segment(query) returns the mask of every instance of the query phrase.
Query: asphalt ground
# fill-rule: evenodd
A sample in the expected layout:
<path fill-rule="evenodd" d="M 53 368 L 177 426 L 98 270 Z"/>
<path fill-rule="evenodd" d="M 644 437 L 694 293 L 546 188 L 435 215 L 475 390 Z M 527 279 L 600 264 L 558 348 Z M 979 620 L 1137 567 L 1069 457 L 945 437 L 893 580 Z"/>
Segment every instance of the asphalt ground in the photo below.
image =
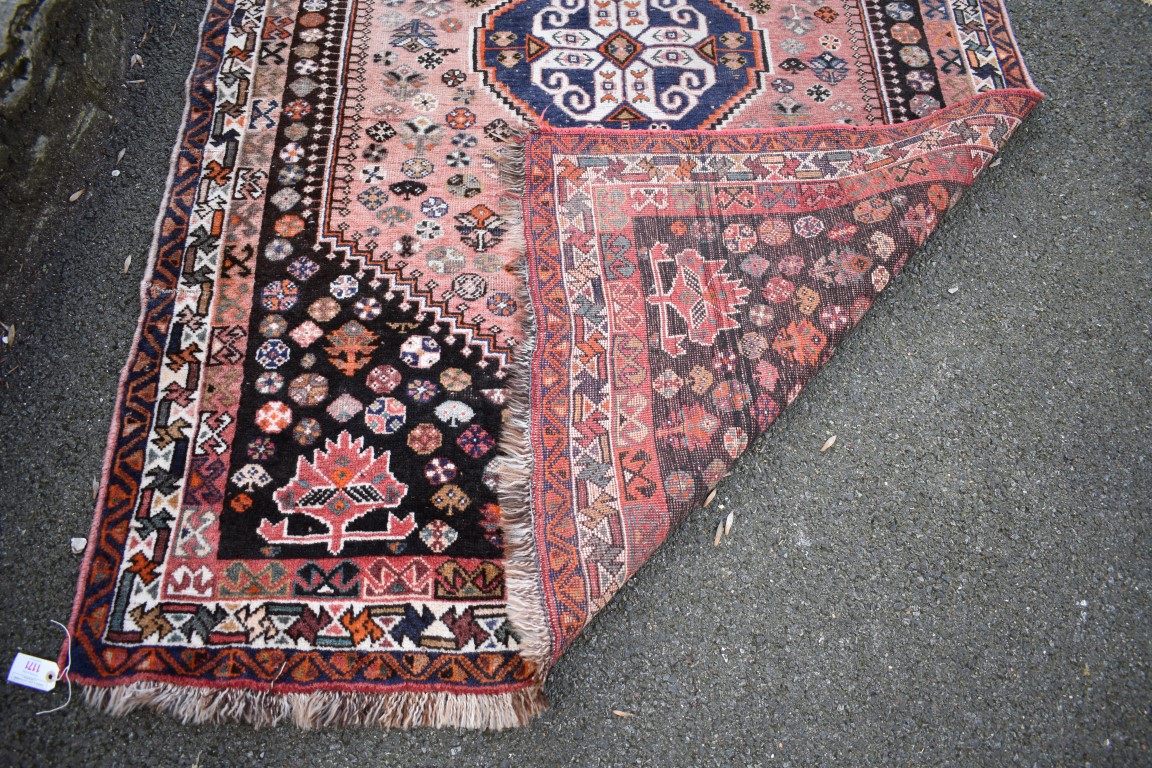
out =
<path fill-rule="evenodd" d="M 264 730 L 239 726 L 185 727 L 152 712 L 111 719 L 77 703 L 45 717 L 33 713 L 63 703 L 64 691 L 43 694 L 9 685 L 0 692 L 0 764 L 62 766 L 477 766 L 1150 765 L 1152 534 L 1152 402 L 1149 395 L 1152 220 L 1152 8 L 1136 0 L 1109 3 L 1009 0 L 1018 39 L 1045 101 L 813 383 L 721 488 L 716 505 L 691 517 L 570 650 L 549 679 L 552 709 L 529 728 L 506 733 Z M 5 242 L 0 314 L 17 328 L 16 345 L 0 359 L 0 647 L 5 663 L 18 651 L 53 657 L 63 634 L 48 620 L 66 620 L 79 566 L 68 538 L 86 535 L 119 370 L 129 350 L 138 310 L 137 292 L 183 106 L 182 85 L 194 53 L 200 1 L 109 0 L 100 7 L 120 12 L 122 70 L 103 95 L 111 126 L 85 155 L 61 164 L 48 193 L 4 207 L 3 215 L 31 222 L 32 239 Z M 715 524 L 733 511 L 732 536 L 713 548 Z M 89 193 L 73 205 L 66 198 L 81 187 Z"/>

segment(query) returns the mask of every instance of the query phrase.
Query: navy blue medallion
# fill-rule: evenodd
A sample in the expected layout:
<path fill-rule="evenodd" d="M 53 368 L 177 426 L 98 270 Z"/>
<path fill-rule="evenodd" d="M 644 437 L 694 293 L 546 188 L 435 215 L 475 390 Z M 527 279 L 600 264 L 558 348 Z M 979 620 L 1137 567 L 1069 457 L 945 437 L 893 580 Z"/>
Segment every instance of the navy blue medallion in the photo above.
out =
<path fill-rule="evenodd" d="M 565 128 L 590 126 L 686 129 L 714 127 L 760 87 L 760 74 L 767 70 L 764 36 L 744 14 L 720 0 L 511 0 L 485 15 L 474 36 L 475 65 L 489 87 L 523 116 Z"/>

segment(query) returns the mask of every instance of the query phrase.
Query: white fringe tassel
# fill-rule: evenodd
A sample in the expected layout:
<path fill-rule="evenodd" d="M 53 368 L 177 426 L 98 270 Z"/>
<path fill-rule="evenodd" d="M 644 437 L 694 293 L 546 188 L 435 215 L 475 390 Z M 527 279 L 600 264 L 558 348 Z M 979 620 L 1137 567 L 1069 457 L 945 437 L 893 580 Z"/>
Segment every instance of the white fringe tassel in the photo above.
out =
<path fill-rule="evenodd" d="M 354 726 L 372 726 L 392 728 L 426 727 L 501 730 L 525 725 L 547 707 L 539 684 L 507 694 L 468 694 L 409 692 L 370 694 L 327 691 L 308 694 L 268 692 L 235 688 L 213 689 L 163 683 L 138 682 L 127 685 L 110 687 L 86 686 L 83 697 L 87 704 L 114 716 L 120 716 L 141 708 L 151 708 L 171 714 L 185 724 L 241 722 L 260 728 L 290 722 L 303 729 Z"/>

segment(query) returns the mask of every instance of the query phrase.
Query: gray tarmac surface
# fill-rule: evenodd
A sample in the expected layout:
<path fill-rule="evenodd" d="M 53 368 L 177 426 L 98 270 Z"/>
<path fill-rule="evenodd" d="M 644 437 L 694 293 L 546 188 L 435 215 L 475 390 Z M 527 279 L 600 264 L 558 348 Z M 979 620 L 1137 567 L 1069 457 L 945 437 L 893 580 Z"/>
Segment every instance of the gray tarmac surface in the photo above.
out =
<path fill-rule="evenodd" d="M 8 685 L 0 691 L 0 764 L 58 766 L 476 766 L 1151 765 L 1152 405 L 1149 394 L 1152 221 L 1152 8 L 1136 0 L 1106 3 L 1008 0 L 1016 32 L 1034 77 L 1048 99 L 809 388 L 719 490 L 718 505 L 691 517 L 573 647 L 549 679 L 551 710 L 528 729 L 507 733 L 254 730 L 241 726 L 187 727 L 150 712 L 113 720 L 74 703 L 61 713 L 37 717 L 34 711 L 63 703 L 65 693 L 42 694 Z M 110 0 L 101 7 L 122 8 L 121 77 L 145 84 L 108 83 L 106 106 L 114 125 L 87 156 L 69 161 L 48 193 L 2 213 L 35 222 L 36 241 L 5 241 L 0 315 L 17 326 L 17 346 L 0 357 L 0 653 L 55 654 L 71 601 L 79 564 L 67 541 L 89 530 L 92 479 L 99 473 L 118 372 L 128 352 L 138 311 L 137 292 L 183 104 L 182 86 L 194 52 L 200 2 Z M 713 549 L 712 530 L 726 511 L 736 512 L 732 537 Z M 127 148 L 119 178 L 109 175 L 119 148 Z M 145 63 L 128 74 L 128 56 L 139 50 Z M 66 197 L 83 186 L 91 193 L 73 206 Z M 818 449 L 832 433 L 839 439 L 827 454 Z"/>

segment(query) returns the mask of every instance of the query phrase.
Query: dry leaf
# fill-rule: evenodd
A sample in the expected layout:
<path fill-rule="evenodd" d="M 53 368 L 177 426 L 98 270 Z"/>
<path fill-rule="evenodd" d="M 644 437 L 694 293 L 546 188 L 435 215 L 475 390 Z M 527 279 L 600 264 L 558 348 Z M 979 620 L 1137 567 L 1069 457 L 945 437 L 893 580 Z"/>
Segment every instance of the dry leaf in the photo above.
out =
<path fill-rule="evenodd" d="M 702 505 L 706 508 L 712 504 L 715 499 L 717 491 L 714 488 L 707 496 Z"/>
<path fill-rule="evenodd" d="M 833 435 L 827 439 L 820 450 L 822 453 L 827 451 L 832 448 L 835 444 L 837 440 L 837 435 Z"/>
<path fill-rule="evenodd" d="M 143 59 L 141 55 L 135 52 L 130 58 L 130 67 L 143 66 Z"/>
<path fill-rule="evenodd" d="M 722 537 L 724 533 L 724 522 L 723 520 L 718 523 L 715 533 L 713 543 L 714 547 L 718 547 L 720 545 Z"/>
<path fill-rule="evenodd" d="M 87 189 L 81 188 L 73 193 L 68 199 L 69 203 L 74 203 L 78 201 L 85 193 Z"/>
<path fill-rule="evenodd" d="M 133 257 L 130 253 L 125 259 L 123 264 L 122 273 L 126 274 L 129 270 L 133 259 Z"/>
<path fill-rule="evenodd" d="M 734 521 L 734 512 L 729 512 L 724 522 L 724 535 L 727 536 L 729 535 Z"/>
<path fill-rule="evenodd" d="M 628 718 L 635 717 L 635 714 L 633 713 L 621 710 L 612 710 L 612 712 L 615 716 L 623 718 Z"/>

